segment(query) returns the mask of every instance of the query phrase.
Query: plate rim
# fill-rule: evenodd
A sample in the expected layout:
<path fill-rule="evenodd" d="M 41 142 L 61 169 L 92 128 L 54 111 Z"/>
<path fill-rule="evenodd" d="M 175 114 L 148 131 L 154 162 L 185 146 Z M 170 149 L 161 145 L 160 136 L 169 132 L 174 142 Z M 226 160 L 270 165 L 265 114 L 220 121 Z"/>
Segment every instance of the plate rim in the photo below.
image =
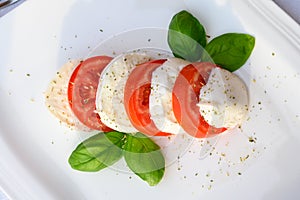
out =
<path fill-rule="evenodd" d="M 298 23 L 274 2 L 272 1 L 251 0 L 247 0 L 242 2 L 247 4 L 251 7 L 252 11 L 257 13 L 265 20 L 271 23 L 267 23 L 274 29 L 277 29 L 286 38 L 290 41 L 290 45 L 294 47 L 295 49 L 300 50 L 300 27 Z M 12 150 L 8 147 L 2 139 L 0 134 L 0 151 L 5 153 L 6 156 L 1 159 L 0 166 L 0 192 L 3 191 L 5 195 L 12 199 L 17 198 L 22 196 L 22 198 L 31 197 L 31 193 L 34 189 L 29 186 L 23 185 L 20 183 L 25 183 L 26 181 L 18 179 L 16 175 L 14 177 L 9 175 L 16 174 L 13 169 L 9 167 L 8 163 L 13 162 L 18 168 L 22 169 L 22 163 L 20 160 L 16 160 L 16 156 Z M 34 175 L 25 170 L 20 173 L 26 173 L 28 178 L 29 177 L 33 176 L 33 179 L 35 179 Z M 21 190 L 22 195 L 18 194 Z M 1 133 L 3 133 L 1 128 Z"/>

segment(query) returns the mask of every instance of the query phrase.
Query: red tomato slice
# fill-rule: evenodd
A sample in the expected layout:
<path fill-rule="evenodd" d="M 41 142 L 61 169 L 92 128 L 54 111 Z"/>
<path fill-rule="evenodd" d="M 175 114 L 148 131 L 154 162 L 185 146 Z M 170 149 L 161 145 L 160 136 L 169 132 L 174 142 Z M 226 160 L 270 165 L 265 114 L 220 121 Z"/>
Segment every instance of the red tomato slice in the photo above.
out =
<path fill-rule="evenodd" d="M 154 136 L 152 135 L 159 136 L 166 136 L 171 134 L 169 133 L 161 132 L 155 125 L 151 118 L 149 108 L 149 98 L 151 90 L 151 83 L 152 73 L 155 69 L 163 64 L 167 60 L 153 60 L 155 61 L 150 61 L 139 65 L 133 69 L 128 78 L 125 86 L 124 95 L 125 108 L 128 116 L 131 122 L 136 129 L 143 133 L 147 135 Z"/>
<path fill-rule="evenodd" d="M 94 130 L 99 130 L 105 132 L 111 131 L 111 129 L 101 122 L 100 116 L 95 112 L 96 108 L 95 102 L 97 89 L 101 72 L 112 59 L 111 57 L 105 56 L 95 56 L 87 59 L 80 63 L 74 71 L 70 79 L 68 87 L 68 97 L 72 111 L 77 118 L 81 122 L 88 127 Z"/>
<path fill-rule="evenodd" d="M 199 101 L 199 96 L 202 86 L 206 84 L 210 73 L 213 68 L 218 67 L 211 63 L 202 62 L 198 62 L 189 65 L 183 68 L 180 73 L 176 80 L 172 93 L 173 97 L 172 100 L 172 104 L 174 112 L 175 117 L 184 130 L 189 134 L 195 137 L 199 138 L 210 137 L 214 135 L 218 134 L 226 130 L 226 128 L 216 128 L 208 124 L 201 115 L 199 111 L 199 107 L 196 105 Z"/>

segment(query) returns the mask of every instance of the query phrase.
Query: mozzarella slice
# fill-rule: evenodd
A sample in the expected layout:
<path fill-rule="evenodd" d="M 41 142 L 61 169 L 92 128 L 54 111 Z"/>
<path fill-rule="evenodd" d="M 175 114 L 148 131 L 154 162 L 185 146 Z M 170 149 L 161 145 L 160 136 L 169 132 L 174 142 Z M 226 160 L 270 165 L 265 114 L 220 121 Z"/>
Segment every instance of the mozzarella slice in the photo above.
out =
<path fill-rule="evenodd" d="M 79 61 L 75 60 L 77 61 L 70 61 L 63 65 L 59 71 L 57 72 L 56 76 L 50 83 L 45 93 L 46 98 L 45 99 L 45 103 L 48 108 L 52 114 L 53 114 L 62 122 L 71 127 L 74 127 L 76 123 L 76 118 L 73 113 L 70 107 L 68 99 L 68 87 L 69 79 L 75 67 L 79 65 Z"/>
<path fill-rule="evenodd" d="M 111 61 L 101 74 L 96 97 L 96 112 L 98 112 L 102 122 L 111 128 L 117 131 L 129 133 L 135 132 L 139 131 L 134 128 L 129 119 L 126 113 L 124 105 L 124 88 L 127 80 L 130 73 L 136 65 L 146 62 L 152 59 L 144 53 L 129 53 L 117 57 Z"/>
<path fill-rule="evenodd" d="M 229 128 L 233 128 L 241 124 L 245 119 L 248 112 L 248 108 L 249 104 L 247 87 L 241 79 L 236 75 L 224 69 L 218 68 L 214 68 L 211 72 L 210 76 L 206 85 L 201 89 L 200 94 L 200 100 L 198 105 L 201 114 L 208 123 L 209 124 L 218 128 L 222 127 Z"/>
<path fill-rule="evenodd" d="M 169 58 L 163 65 L 154 70 L 152 74 L 151 85 L 151 91 L 149 99 L 149 107 L 151 118 L 155 124 L 158 129 L 164 132 L 175 134 L 179 133 L 184 132 L 183 130 L 175 118 L 174 113 L 172 107 L 172 92 L 176 79 L 180 72 L 182 68 L 191 63 L 178 58 Z"/>

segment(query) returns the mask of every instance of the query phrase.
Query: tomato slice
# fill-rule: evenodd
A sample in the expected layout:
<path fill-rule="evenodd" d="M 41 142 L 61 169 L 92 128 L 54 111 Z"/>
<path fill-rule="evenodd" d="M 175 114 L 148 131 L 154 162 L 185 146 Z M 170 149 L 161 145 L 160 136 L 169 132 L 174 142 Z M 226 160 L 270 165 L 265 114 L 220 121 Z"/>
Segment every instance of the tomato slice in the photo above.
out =
<path fill-rule="evenodd" d="M 72 75 L 69 82 L 68 89 L 68 98 L 70 106 L 74 114 L 78 119 L 78 120 L 91 129 L 95 130 L 99 130 L 105 132 L 111 131 L 111 129 L 101 122 L 100 116 L 95 112 L 96 108 L 95 100 L 99 81 L 100 74 L 106 66 L 113 58 L 106 56 L 95 56 L 87 59 L 83 61 L 77 66 Z"/>
<path fill-rule="evenodd" d="M 139 65 L 133 69 L 128 78 L 125 86 L 124 95 L 125 108 L 128 116 L 131 122 L 136 129 L 143 133 L 147 135 L 154 136 L 152 135 L 159 136 L 166 136 L 171 134 L 169 133 L 163 132 L 158 129 L 155 125 L 151 118 L 149 108 L 149 98 L 151 91 L 151 81 L 152 73 L 156 68 L 160 66 L 167 60 L 162 59 L 160 60 L 156 60 L 147 62 Z"/>
<path fill-rule="evenodd" d="M 199 96 L 202 86 L 206 84 L 210 73 L 213 68 L 216 67 L 214 64 L 205 62 L 199 62 L 188 65 L 181 70 L 179 75 L 176 80 L 172 93 L 172 104 L 174 112 L 175 118 L 186 132 L 192 136 L 199 138 L 210 137 L 225 131 L 227 128 L 216 128 L 208 124 L 201 115 L 199 111 L 199 107 L 197 105 L 199 101 Z"/>

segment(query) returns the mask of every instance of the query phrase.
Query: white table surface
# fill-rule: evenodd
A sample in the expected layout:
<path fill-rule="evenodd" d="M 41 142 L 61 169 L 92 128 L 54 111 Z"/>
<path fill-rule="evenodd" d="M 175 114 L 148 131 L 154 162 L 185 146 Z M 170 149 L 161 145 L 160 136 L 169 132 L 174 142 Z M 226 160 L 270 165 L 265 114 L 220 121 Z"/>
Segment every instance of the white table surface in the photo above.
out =
<path fill-rule="evenodd" d="M 273 0 L 284 10 L 296 21 L 300 24 L 300 0 Z M 1 186 L 0 185 L 0 200 L 8 200 L 8 196 L 7 198 L 4 192 L 6 191 L 2 191 Z M 17 9 L 19 8 L 14 8 Z M 22 6 L 21 4 L 20 6 Z M 17 5 L 18 7 L 18 4 Z"/>

